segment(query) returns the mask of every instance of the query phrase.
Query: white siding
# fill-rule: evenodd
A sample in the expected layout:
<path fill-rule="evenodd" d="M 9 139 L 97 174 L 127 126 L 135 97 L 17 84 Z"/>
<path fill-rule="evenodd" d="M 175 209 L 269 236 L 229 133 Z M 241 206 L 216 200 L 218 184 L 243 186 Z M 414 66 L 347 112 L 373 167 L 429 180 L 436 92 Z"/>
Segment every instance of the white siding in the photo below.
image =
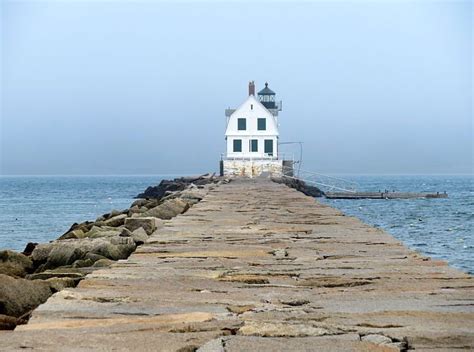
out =
<path fill-rule="evenodd" d="M 278 154 L 278 127 L 274 116 L 253 96 L 249 96 L 245 102 L 229 117 L 226 130 L 227 148 L 227 157 L 234 158 L 263 158 L 267 157 L 272 158 L 277 158 Z M 273 140 L 273 156 L 264 155 L 264 139 L 269 139 Z M 242 153 L 233 153 L 233 139 L 242 139 Z M 250 139 L 258 139 L 258 152 L 250 152 Z M 262 131 L 257 128 L 258 118 L 266 118 L 266 130 Z M 238 118 L 246 118 L 246 130 L 238 130 Z"/>

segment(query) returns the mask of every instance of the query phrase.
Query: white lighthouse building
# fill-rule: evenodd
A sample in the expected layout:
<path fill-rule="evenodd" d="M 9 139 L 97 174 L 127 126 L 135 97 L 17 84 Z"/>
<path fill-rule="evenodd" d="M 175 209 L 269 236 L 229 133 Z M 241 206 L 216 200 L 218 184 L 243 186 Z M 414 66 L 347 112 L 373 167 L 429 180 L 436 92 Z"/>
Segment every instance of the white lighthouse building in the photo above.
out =
<path fill-rule="evenodd" d="M 251 80 L 248 87 L 248 97 L 238 109 L 229 109 L 225 111 L 227 123 L 225 132 L 226 146 L 226 152 L 222 158 L 220 167 L 222 175 L 245 176 L 252 177 L 260 175 L 264 172 L 279 177 L 284 171 L 290 172 L 292 161 L 284 161 L 279 154 L 278 145 L 279 134 L 278 113 L 281 109 L 281 103 L 275 102 L 275 93 L 265 83 L 265 88 L 258 92 L 258 97 L 255 96 L 255 84 Z"/>

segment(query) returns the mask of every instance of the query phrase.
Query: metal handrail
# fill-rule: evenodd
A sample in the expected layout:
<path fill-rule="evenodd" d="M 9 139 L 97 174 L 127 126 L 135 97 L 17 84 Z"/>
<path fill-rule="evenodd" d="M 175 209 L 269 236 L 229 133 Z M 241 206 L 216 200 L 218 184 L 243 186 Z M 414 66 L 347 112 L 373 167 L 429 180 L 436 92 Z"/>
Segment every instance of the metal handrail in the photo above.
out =
<path fill-rule="evenodd" d="M 353 193 L 355 193 L 360 185 L 356 182 L 348 180 L 338 177 L 326 175 L 323 174 L 305 170 L 298 170 L 297 176 L 292 176 L 288 175 L 292 170 L 292 169 L 284 167 L 283 173 L 285 178 L 286 177 L 303 181 L 309 184 L 313 184 L 322 187 L 326 188 L 326 191 L 337 190 Z"/>

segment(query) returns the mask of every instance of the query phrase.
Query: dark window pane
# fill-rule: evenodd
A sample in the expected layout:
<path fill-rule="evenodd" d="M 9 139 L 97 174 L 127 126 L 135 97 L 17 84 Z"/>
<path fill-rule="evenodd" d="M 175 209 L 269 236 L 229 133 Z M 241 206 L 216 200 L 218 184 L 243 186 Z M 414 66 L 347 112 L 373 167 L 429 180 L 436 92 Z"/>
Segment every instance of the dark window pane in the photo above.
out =
<path fill-rule="evenodd" d="M 238 118 L 238 130 L 246 130 L 246 119 L 244 118 Z"/>
<path fill-rule="evenodd" d="M 258 152 L 258 140 L 253 139 L 249 142 L 251 142 L 250 148 L 251 152 Z"/>
<path fill-rule="evenodd" d="M 238 139 L 234 139 L 233 142 L 233 152 L 242 152 L 242 140 Z"/>
<path fill-rule="evenodd" d="M 264 140 L 264 153 L 265 153 L 271 156 L 273 155 L 273 140 Z"/>
<path fill-rule="evenodd" d="M 258 118 L 257 122 L 258 124 L 258 130 L 266 130 L 266 119 L 264 118 Z"/>

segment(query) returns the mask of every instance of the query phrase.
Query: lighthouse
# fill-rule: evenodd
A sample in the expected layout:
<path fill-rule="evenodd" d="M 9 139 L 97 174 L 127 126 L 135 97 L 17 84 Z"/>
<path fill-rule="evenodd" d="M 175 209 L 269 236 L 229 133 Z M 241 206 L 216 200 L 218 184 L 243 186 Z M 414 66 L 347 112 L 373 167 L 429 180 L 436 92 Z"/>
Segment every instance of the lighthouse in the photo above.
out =
<path fill-rule="evenodd" d="M 276 101 L 276 93 L 269 88 L 268 83 L 265 83 L 265 87 L 255 96 L 256 87 L 254 81 L 250 81 L 248 85 L 248 95 L 246 99 L 237 109 L 225 109 L 226 123 L 225 137 L 226 143 L 226 151 L 222 156 L 220 167 L 221 175 L 254 177 L 266 173 L 275 176 L 281 176 L 292 162 L 283 159 L 278 150 L 279 129 L 278 120 L 278 113 L 282 110 L 281 103 Z"/>

